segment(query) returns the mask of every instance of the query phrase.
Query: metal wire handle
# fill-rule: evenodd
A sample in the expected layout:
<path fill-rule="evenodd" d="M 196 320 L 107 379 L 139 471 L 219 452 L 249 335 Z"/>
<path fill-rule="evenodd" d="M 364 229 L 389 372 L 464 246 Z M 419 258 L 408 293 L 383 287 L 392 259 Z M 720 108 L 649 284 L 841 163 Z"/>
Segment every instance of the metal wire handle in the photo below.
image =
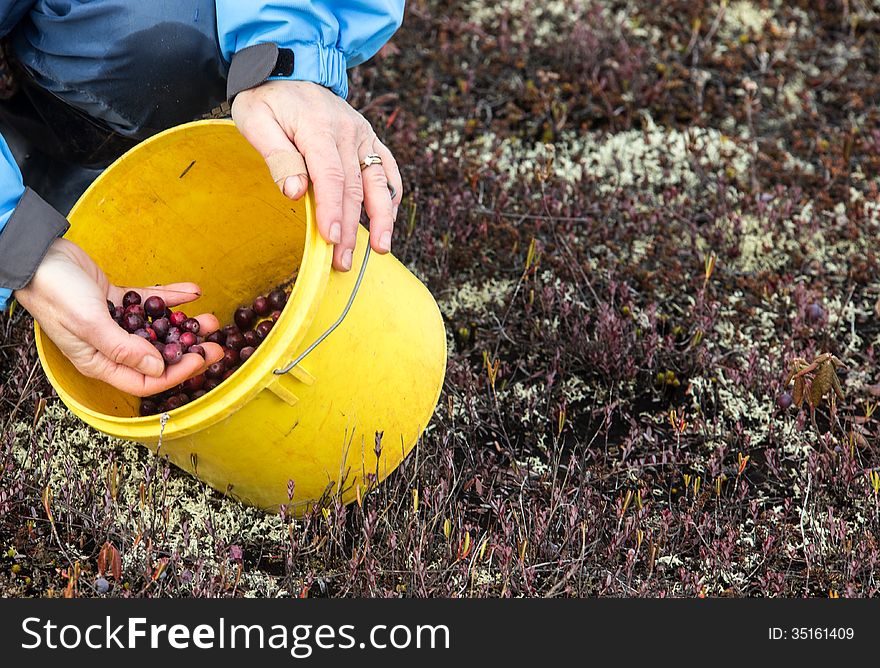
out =
<path fill-rule="evenodd" d="M 281 369 L 276 369 L 272 372 L 276 375 L 282 375 L 287 373 L 303 360 L 307 356 L 341 324 L 348 313 L 352 305 L 361 284 L 371 252 L 371 247 L 368 240 L 363 262 L 361 267 L 353 289 L 344 310 L 336 321 L 297 357 L 285 367 Z"/>

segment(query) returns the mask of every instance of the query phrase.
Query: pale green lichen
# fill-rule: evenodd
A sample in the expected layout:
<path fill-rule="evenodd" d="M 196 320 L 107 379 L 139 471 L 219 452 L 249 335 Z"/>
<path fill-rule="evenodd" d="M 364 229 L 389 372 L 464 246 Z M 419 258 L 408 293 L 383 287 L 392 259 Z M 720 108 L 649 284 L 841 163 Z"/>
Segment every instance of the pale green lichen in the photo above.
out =
<path fill-rule="evenodd" d="M 132 537 L 149 533 L 153 541 L 165 551 L 175 551 L 186 561 L 201 563 L 205 571 L 215 573 L 228 555 L 227 548 L 232 545 L 282 544 L 287 540 L 288 524 L 278 515 L 268 514 L 224 496 L 176 468 L 170 466 L 166 480 L 164 475 L 165 461 L 142 446 L 100 434 L 80 422 L 58 401 L 50 403 L 35 431 L 29 422 L 18 422 L 14 428 L 15 440 L 12 451 L 18 466 L 32 469 L 32 479 L 44 480 L 51 492 L 59 522 L 63 523 L 72 498 L 92 499 L 102 502 L 108 492 L 114 464 L 119 474 L 118 492 L 109 512 L 120 531 Z M 241 590 L 271 597 L 280 593 L 276 579 L 255 569 L 246 569 L 242 575 Z M 145 540 L 136 545 L 118 544 L 126 569 L 142 569 L 147 556 Z M 68 546 L 69 553 L 80 559 L 86 558 L 72 546 Z"/>

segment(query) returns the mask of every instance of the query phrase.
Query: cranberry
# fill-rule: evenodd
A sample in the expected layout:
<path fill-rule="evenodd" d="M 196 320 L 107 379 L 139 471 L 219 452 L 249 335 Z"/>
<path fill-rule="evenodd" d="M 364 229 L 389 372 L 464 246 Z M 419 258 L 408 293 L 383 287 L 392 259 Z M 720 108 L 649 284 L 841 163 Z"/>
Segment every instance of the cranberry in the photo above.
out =
<path fill-rule="evenodd" d="M 188 319 L 187 315 L 181 311 L 176 311 L 171 314 L 170 320 L 172 326 L 180 328 Z"/>
<path fill-rule="evenodd" d="M 210 364 L 205 372 L 206 377 L 209 379 L 220 379 L 223 375 L 226 370 L 226 367 L 223 361 L 213 362 L 215 363 Z"/>
<path fill-rule="evenodd" d="M 215 343 L 222 346 L 225 345 L 226 339 L 226 334 L 222 330 L 218 330 L 213 332 L 205 337 L 205 341 L 212 343 Z"/>
<path fill-rule="evenodd" d="M 158 404 L 154 401 L 149 399 L 143 399 L 140 404 L 140 415 L 145 416 L 152 415 L 156 413 L 158 408 Z"/>
<path fill-rule="evenodd" d="M 206 394 L 206 391 L 203 389 L 201 389 L 196 391 L 191 394 L 191 399 L 194 401 L 199 398 L 200 398 Z"/>
<path fill-rule="evenodd" d="M 258 324 L 255 330 L 257 334 L 261 339 L 265 339 L 271 330 L 275 322 L 268 320 L 267 321 L 263 321 Z"/>
<path fill-rule="evenodd" d="M 164 403 L 164 411 L 170 411 L 180 407 L 186 403 L 187 403 L 188 399 L 185 395 L 179 394 L 175 394 L 168 398 Z"/>
<path fill-rule="evenodd" d="M 226 346 L 233 349 L 240 350 L 245 344 L 245 340 L 243 336 L 240 332 L 236 331 L 232 333 L 227 335 L 226 342 Z"/>
<path fill-rule="evenodd" d="M 214 389 L 222 382 L 220 378 L 215 378 L 213 379 L 208 379 L 205 384 L 204 389 L 205 392 L 209 392 Z"/>
<path fill-rule="evenodd" d="M 166 343 L 178 342 L 180 340 L 181 332 L 177 327 L 170 327 L 166 335 L 165 340 Z"/>
<path fill-rule="evenodd" d="M 141 304 L 141 298 L 140 294 L 135 291 L 127 291 L 123 297 L 122 304 L 125 308 L 131 305 L 136 305 Z"/>
<path fill-rule="evenodd" d="M 275 322 L 279 319 L 281 315 L 281 311 L 277 310 L 272 312 L 271 317 L 273 322 Z"/>
<path fill-rule="evenodd" d="M 203 388 L 206 381 L 206 377 L 205 374 L 199 374 L 186 380 L 182 385 L 184 391 L 190 394 Z"/>
<path fill-rule="evenodd" d="M 246 346 L 253 347 L 257 347 L 261 340 L 254 330 L 249 330 L 243 333 Z"/>
<path fill-rule="evenodd" d="M 807 307 L 806 312 L 807 317 L 809 320 L 816 321 L 820 320 L 825 316 L 825 312 L 821 305 L 814 302 Z"/>
<path fill-rule="evenodd" d="M 145 328 L 141 328 L 132 333 L 135 335 L 145 339 L 151 341 L 150 333 Z"/>
<path fill-rule="evenodd" d="M 199 354 L 203 359 L 206 358 L 206 352 L 201 344 L 191 345 L 187 352 L 192 353 Z"/>
<path fill-rule="evenodd" d="M 184 352 L 183 348 L 179 342 L 172 342 L 165 345 L 162 353 L 167 365 L 171 366 L 177 364 L 182 358 Z"/>
<path fill-rule="evenodd" d="M 121 306 L 116 306 L 113 315 L 113 319 L 119 324 L 121 324 L 121 321 L 124 315 L 124 308 Z"/>
<path fill-rule="evenodd" d="M 154 320 L 151 324 L 152 329 L 156 332 L 158 338 L 163 339 L 167 336 L 170 328 L 170 321 L 166 318 L 162 317 Z"/>
<path fill-rule="evenodd" d="M 230 369 L 225 372 L 221 380 L 225 380 L 229 378 L 234 373 L 236 369 L 232 368 L 234 369 Z"/>
<path fill-rule="evenodd" d="M 787 392 L 784 392 L 778 396 L 776 400 L 777 406 L 782 410 L 787 410 L 791 406 L 793 402 L 793 398 L 791 394 Z"/>
<path fill-rule="evenodd" d="M 225 326 L 222 330 L 225 336 L 229 336 L 231 334 L 236 333 L 240 333 L 240 331 L 236 325 L 231 324 Z"/>
<path fill-rule="evenodd" d="M 115 308 L 116 308 L 112 301 L 111 302 L 108 298 L 106 301 L 107 302 L 108 310 L 111 316 L 113 316 L 115 312 Z"/>
<path fill-rule="evenodd" d="M 147 315 L 154 319 L 163 317 L 166 309 L 166 302 L 160 297 L 155 295 L 146 299 L 143 304 L 144 309 Z"/>
<path fill-rule="evenodd" d="M 164 351 L 165 343 L 164 343 L 160 341 L 157 341 L 153 342 L 154 347 L 161 353 Z"/>
<path fill-rule="evenodd" d="M 281 310 L 287 302 L 287 295 L 284 290 L 280 288 L 273 290 L 269 293 L 267 298 L 270 306 L 273 310 Z"/>
<path fill-rule="evenodd" d="M 198 337 L 194 333 L 187 331 L 181 333 L 179 340 L 179 342 L 184 349 L 187 350 L 198 343 Z"/>
<path fill-rule="evenodd" d="M 145 320 L 146 316 L 143 306 L 138 304 L 134 304 L 125 308 L 124 313 L 128 314 L 129 313 L 133 313 L 138 315 Z"/>
<path fill-rule="evenodd" d="M 239 329 L 243 331 L 251 329 L 256 319 L 256 314 L 253 308 L 245 306 L 237 309 L 234 314 L 234 320 Z"/>
<path fill-rule="evenodd" d="M 226 369 L 232 369 L 239 363 L 240 359 L 240 354 L 238 350 L 234 348 L 225 348 L 223 361 L 225 365 Z"/>
<path fill-rule="evenodd" d="M 253 309 L 257 316 L 263 317 L 268 316 L 272 309 L 267 298 L 264 296 L 258 296 L 253 303 Z"/>
<path fill-rule="evenodd" d="M 255 351 L 255 347 L 248 346 L 243 348 L 242 348 L 239 354 L 241 363 L 247 361 Z"/>
<path fill-rule="evenodd" d="M 132 313 L 127 313 L 122 317 L 121 324 L 124 329 L 129 332 L 132 333 L 144 327 L 144 319 L 139 315 Z"/>
<path fill-rule="evenodd" d="M 194 318 L 187 318 L 183 324 L 182 329 L 193 334 L 198 334 L 200 330 L 200 324 L 198 320 Z"/>

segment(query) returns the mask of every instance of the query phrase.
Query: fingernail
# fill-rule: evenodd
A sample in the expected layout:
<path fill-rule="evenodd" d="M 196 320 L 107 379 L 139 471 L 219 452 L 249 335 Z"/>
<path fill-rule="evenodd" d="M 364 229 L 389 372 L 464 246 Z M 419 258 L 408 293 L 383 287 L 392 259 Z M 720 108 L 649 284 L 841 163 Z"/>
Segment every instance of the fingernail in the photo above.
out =
<path fill-rule="evenodd" d="M 286 178 L 283 191 L 286 196 L 290 198 L 296 198 L 300 197 L 304 191 L 306 184 L 304 177 L 300 176 L 291 176 Z"/>
<path fill-rule="evenodd" d="M 343 267 L 346 271 L 350 270 L 352 265 L 352 258 L 353 254 L 351 249 L 346 249 L 343 254 L 341 260 Z"/>
<path fill-rule="evenodd" d="M 156 377 L 161 376 L 164 371 L 165 365 L 161 360 L 151 356 L 146 356 L 141 362 L 139 366 L 139 371 L 147 376 Z"/>
<path fill-rule="evenodd" d="M 339 223 L 333 223 L 330 227 L 329 235 L 331 243 L 339 243 L 341 240 L 341 227 Z"/>
<path fill-rule="evenodd" d="M 391 239 L 392 235 L 390 231 L 386 231 L 381 234 L 379 241 L 379 248 L 386 252 L 390 251 L 391 245 Z"/>

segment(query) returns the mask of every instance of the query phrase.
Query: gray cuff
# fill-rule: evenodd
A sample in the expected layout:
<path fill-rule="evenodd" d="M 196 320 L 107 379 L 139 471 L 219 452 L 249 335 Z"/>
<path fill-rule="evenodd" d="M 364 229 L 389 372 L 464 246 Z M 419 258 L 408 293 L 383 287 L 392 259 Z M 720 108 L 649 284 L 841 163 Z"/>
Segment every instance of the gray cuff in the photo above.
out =
<path fill-rule="evenodd" d="M 69 224 L 65 217 L 47 203 L 33 190 L 28 187 L 0 235 L 0 287 L 15 290 L 25 287 L 30 281 L 52 242 L 67 231 Z"/>
<path fill-rule="evenodd" d="M 243 91 L 257 86 L 263 83 L 271 76 L 289 76 L 293 74 L 294 64 L 294 55 L 292 50 L 285 48 L 279 48 L 275 43 L 261 43 L 246 48 L 233 55 L 227 78 L 227 101 L 231 104 L 237 94 Z"/>

